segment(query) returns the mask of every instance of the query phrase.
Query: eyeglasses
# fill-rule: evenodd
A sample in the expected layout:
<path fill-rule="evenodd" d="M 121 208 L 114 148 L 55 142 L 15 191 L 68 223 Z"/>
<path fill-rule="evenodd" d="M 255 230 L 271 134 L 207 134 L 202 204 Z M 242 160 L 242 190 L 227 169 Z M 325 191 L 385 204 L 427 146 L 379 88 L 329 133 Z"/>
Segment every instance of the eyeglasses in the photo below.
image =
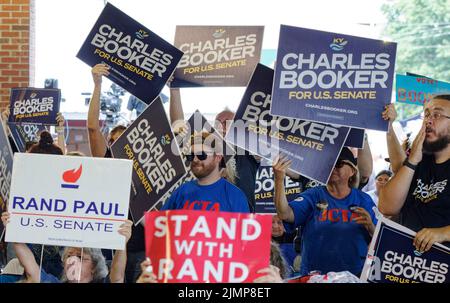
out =
<path fill-rule="evenodd" d="M 186 154 L 186 159 L 190 162 L 192 162 L 196 156 L 198 160 L 203 161 L 207 159 L 208 155 L 208 154 L 203 151 L 202 150 L 201 154 L 193 154 L 195 153 Z"/>
<path fill-rule="evenodd" d="M 423 119 L 430 120 L 439 120 L 441 118 L 445 118 L 450 119 L 450 116 L 445 115 L 439 112 L 431 112 L 427 111 L 427 112 L 421 114 L 421 118 Z"/>

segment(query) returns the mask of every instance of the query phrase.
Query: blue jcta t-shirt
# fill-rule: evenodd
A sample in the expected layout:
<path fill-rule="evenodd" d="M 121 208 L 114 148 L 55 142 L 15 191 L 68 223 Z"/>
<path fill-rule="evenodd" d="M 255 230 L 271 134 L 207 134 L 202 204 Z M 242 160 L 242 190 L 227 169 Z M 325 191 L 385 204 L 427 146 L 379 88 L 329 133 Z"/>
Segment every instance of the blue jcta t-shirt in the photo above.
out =
<path fill-rule="evenodd" d="M 237 212 L 246 213 L 250 212 L 246 196 L 241 190 L 225 179 L 222 178 L 212 184 L 208 185 L 199 185 L 197 180 L 190 181 L 180 186 L 170 197 L 162 207 L 161 210 L 173 210 L 177 209 L 198 210 L 223 211 L 228 212 Z"/>
<path fill-rule="evenodd" d="M 319 271 L 323 274 L 330 272 L 348 271 L 358 276 L 361 272 L 366 258 L 371 237 L 365 227 L 352 221 L 360 215 L 351 211 L 349 207 L 358 206 L 368 211 L 374 224 L 377 222 L 373 209 L 375 205 L 369 195 L 357 189 L 352 189 L 350 194 L 343 199 L 336 199 L 329 194 L 325 186 L 320 186 L 305 191 L 296 199 L 288 204 L 294 211 L 295 220 L 294 224 L 284 223 L 286 230 L 290 231 L 297 227 L 302 226 L 302 260 L 300 274 L 305 275 L 312 271 Z"/>

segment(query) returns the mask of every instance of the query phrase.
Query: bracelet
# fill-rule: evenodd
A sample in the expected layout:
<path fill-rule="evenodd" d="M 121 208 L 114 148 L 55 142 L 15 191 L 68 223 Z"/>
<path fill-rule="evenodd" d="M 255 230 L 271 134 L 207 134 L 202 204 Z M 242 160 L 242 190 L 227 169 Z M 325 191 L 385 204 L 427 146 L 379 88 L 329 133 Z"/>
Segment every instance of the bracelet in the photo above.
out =
<path fill-rule="evenodd" d="M 417 167 L 418 166 L 413 164 L 411 163 L 410 163 L 408 158 L 407 157 L 403 163 L 404 166 L 406 166 L 414 171 L 415 171 Z"/>

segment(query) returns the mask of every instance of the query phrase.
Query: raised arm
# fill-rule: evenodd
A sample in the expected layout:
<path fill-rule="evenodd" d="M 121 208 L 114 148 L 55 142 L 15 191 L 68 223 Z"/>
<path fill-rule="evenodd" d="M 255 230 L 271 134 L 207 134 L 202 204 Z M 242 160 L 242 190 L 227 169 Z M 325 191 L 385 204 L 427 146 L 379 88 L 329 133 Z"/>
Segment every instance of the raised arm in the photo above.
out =
<path fill-rule="evenodd" d="M 58 113 L 57 116 L 57 125 L 55 128 L 57 135 L 57 141 L 58 145 L 61 149 L 63 152 L 63 154 L 66 154 L 66 148 L 64 130 L 64 125 L 65 121 L 64 116 L 60 113 Z"/>
<path fill-rule="evenodd" d="M 1 116 L 1 118 L 3 125 L 4 128 L 7 136 L 9 136 L 11 135 L 9 127 L 7 122 L 8 122 L 9 117 L 10 113 L 10 110 L 9 105 L 2 111 Z"/>
<path fill-rule="evenodd" d="M 178 88 L 170 88 L 170 98 L 169 105 L 170 121 L 173 126 L 175 122 L 180 121 L 184 121 L 184 114 L 181 99 L 180 89 Z"/>
<path fill-rule="evenodd" d="M 33 283 L 40 283 L 40 268 L 36 261 L 32 252 L 26 244 L 22 243 L 12 243 L 14 251 L 20 263 L 23 267 L 28 278 Z M 1 218 L 3 223 L 6 229 L 10 219 L 10 214 L 7 212 L 3 212 Z"/>
<path fill-rule="evenodd" d="M 386 106 L 386 110 L 381 114 L 385 120 L 389 120 L 389 126 L 387 134 L 386 132 L 386 136 L 388 151 L 389 159 L 391 164 L 391 168 L 394 174 L 398 172 L 402 166 L 402 164 L 406 158 L 406 154 L 404 150 L 399 142 L 397 137 L 393 128 L 393 123 L 397 116 L 397 114 L 393 103 Z"/>
<path fill-rule="evenodd" d="M 126 249 L 122 250 L 117 250 L 115 251 L 111 265 L 111 270 L 110 277 L 111 283 L 124 283 L 125 277 L 125 272 L 127 260 L 127 256 Z M 124 235 L 126 240 L 125 243 L 127 243 L 131 236 L 132 231 L 132 227 L 133 221 L 128 220 L 121 225 L 119 231 L 118 229 L 119 234 Z"/>
<path fill-rule="evenodd" d="M 94 89 L 89 105 L 88 115 L 87 119 L 87 123 L 89 142 L 91 153 L 93 157 L 102 157 L 106 154 L 107 146 L 106 142 L 101 132 L 99 124 L 100 98 L 101 90 L 102 76 L 109 74 L 109 67 L 104 64 L 97 64 L 91 70 L 93 78 L 94 84 Z"/>
<path fill-rule="evenodd" d="M 283 156 L 278 156 L 273 163 L 274 179 L 275 184 L 274 188 L 275 194 L 275 198 L 274 200 L 277 213 L 281 220 L 285 221 L 289 223 L 294 223 L 295 219 L 294 213 L 292 209 L 289 205 L 286 196 L 285 191 L 285 187 L 284 182 L 286 174 L 286 170 L 291 166 L 292 161 Z"/>
<path fill-rule="evenodd" d="M 363 148 L 358 150 L 358 169 L 360 173 L 360 183 L 367 183 L 372 173 L 373 167 L 373 160 L 371 151 L 369 143 L 368 144 L 367 134 L 365 134 L 364 139 L 364 143 Z"/>
<path fill-rule="evenodd" d="M 381 190 L 379 194 L 379 200 L 378 207 L 381 213 L 386 216 L 393 216 L 398 214 L 403 206 L 407 196 L 414 174 L 414 170 L 406 166 L 402 166 L 394 176 Z M 416 165 L 422 160 L 422 147 L 425 137 L 425 122 L 421 128 L 412 145 L 411 152 L 408 160 L 411 164 Z"/>

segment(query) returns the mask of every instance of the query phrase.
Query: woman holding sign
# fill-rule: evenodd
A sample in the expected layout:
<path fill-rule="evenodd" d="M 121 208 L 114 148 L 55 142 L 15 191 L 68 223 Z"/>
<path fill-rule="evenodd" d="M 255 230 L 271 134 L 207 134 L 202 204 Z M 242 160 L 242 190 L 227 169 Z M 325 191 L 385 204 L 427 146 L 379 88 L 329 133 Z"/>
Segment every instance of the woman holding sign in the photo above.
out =
<path fill-rule="evenodd" d="M 108 268 L 106 264 L 105 259 L 100 249 L 90 248 L 66 247 L 63 252 L 61 260 L 62 261 L 63 271 L 61 280 L 41 269 L 34 256 L 30 248 L 24 243 L 13 243 L 13 247 L 18 259 L 24 268 L 27 282 L 38 283 L 104 283 L 108 282 L 115 283 L 124 283 L 126 262 L 127 258 L 125 250 L 117 250 L 114 255 L 109 276 L 108 275 Z M 126 243 L 130 239 L 132 222 L 129 220 L 122 224 L 118 233 L 126 237 Z M 4 212 L 1 217 L 2 221 L 6 228 L 10 215 L 8 212 Z"/>
<path fill-rule="evenodd" d="M 277 158 L 274 162 L 273 167 L 275 178 L 275 203 L 278 215 L 283 221 L 287 231 L 302 226 L 302 259 L 300 273 L 306 276 L 309 272 L 318 270 L 324 274 L 331 271 L 337 272 L 342 271 L 348 271 L 359 277 L 362 270 L 371 238 L 375 229 L 375 215 L 372 209 L 375 205 L 370 196 L 355 188 L 358 178 L 358 171 L 355 158 L 350 150 L 344 146 L 327 185 L 313 188 L 304 192 L 296 199 L 288 203 L 285 193 L 284 182 L 286 171 L 292 162 L 283 156 Z"/>

